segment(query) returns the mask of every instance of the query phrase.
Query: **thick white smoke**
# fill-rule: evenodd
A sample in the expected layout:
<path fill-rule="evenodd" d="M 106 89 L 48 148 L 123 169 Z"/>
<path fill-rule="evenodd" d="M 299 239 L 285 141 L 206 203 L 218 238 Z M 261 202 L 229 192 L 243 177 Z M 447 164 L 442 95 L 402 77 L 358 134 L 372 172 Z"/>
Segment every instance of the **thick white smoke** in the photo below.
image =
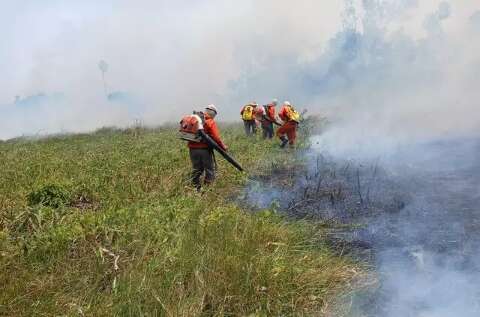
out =
<path fill-rule="evenodd" d="M 322 155 L 329 154 L 340 162 L 352 158 L 357 162 L 371 164 L 379 162 L 404 191 L 413 197 L 397 213 L 381 212 L 364 220 L 367 230 L 380 240 L 392 238 L 400 246 L 388 245 L 385 241 L 372 241 L 378 245 L 387 244 L 377 249 L 377 267 L 382 278 L 380 296 L 375 303 L 381 307 L 375 316 L 412 316 L 433 317 L 460 316 L 471 317 L 480 315 L 478 264 L 480 260 L 474 250 L 478 250 L 478 235 L 470 227 L 472 223 L 478 224 L 478 200 L 480 196 L 478 180 L 478 165 L 479 149 L 477 140 L 480 130 L 480 113 L 477 109 L 480 93 L 477 87 L 480 74 L 480 13 L 480 3 L 444 1 L 393 1 L 365 0 L 360 3 L 347 0 L 341 30 L 334 34 L 322 50 L 304 59 L 286 55 L 266 60 L 259 71 L 248 74 L 236 91 L 237 96 L 245 95 L 270 81 L 272 69 L 281 80 L 277 83 L 298 103 L 307 105 L 310 110 L 325 113 L 332 122 L 328 129 L 314 140 L 314 145 Z M 266 188 L 267 194 L 257 191 L 253 199 L 256 204 L 268 203 L 283 196 L 291 197 L 280 190 Z M 380 200 L 384 189 L 379 184 Z M 343 211 L 336 210 L 340 220 Z"/>
<path fill-rule="evenodd" d="M 177 121 L 181 114 L 213 102 L 220 106 L 222 119 L 235 119 L 241 104 L 251 99 L 272 97 L 283 90 L 276 82 L 284 82 L 272 69 L 269 95 L 261 86 L 245 95 L 235 98 L 235 93 L 246 75 L 264 68 L 264 60 L 277 56 L 304 57 L 325 43 L 329 36 L 338 30 L 340 5 L 332 1 L 321 6 L 312 0 L 302 1 L 293 8 L 288 1 L 242 1 L 233 5 L 220 0 L 198 1 L 111 1 L 74 2 L 56 1 L 16 1 L 3 5 L 0 14 L 0 30 L 3 39 L 0 45 L 0 67 L 2 71 L 0 78 L 0 139 L 27 133 L 87 130 L 105 125 L 124 125 L 130 123 L 139 116 L 145 123 L 158 124 L 172 120 Z M 110 65 L 106 77 L 109 92 L 117 92 L 142 100 L 142 111 L 134 116 L 117 104 L 106 101 L 100 72 L 97 65 L 102 58 Z M 56 100 L 57 106 L 51 104 L 49 99 L 26 98 L 40 93 L 50 96 L 60 94 L 64 97 L 62 101 Z M 13 102 L 16 95 L 22 97 L 16 106 Z M 127 108 L 136 108 L 136 103 L 128 103 Z"/>
<path fill-rule="evenodd" d="M 332 39 L 325 53 L 314 64 L 318 67 L 311 74 L 312 81 L 323 92 L 316 95 L 317 104 L 324 106 L 332 123 L 326 132 L 315 139 L 317 149 L 322 153 L 327 152 L 340 159 L 352 158 L 363 163 L 381 158 L 380 163 L 413 197 L 398 214 L 381 213 L 366 220 L 366 225 L 371 232 L 384 231 L 384 235 L 378 234 L 376 238 L 396 237 L 401 243 L 397 246 L 380 247 L 377 255 L 377 267 L 382 277 L 381 296 L 377 301 L 379 316 L 397 317 L 406 316 L 438 317 L 455 316 L 471 317 L 480 315 L 478 264 L 480 260 L 474 250 L 478 249 L 478 236 L 469 224 L 478 222 L 478 198 L 480 194 L 478 180 L 478 140 L 480 125 L 478 78 L 480 74 L 480 43 L 477 39 L 480 35 L 480 2 L 468 8 L 466 2 L 439 2 L 427 12 L 419 25 L 423 31 L 413 36 L 405 29 L 397 29 L 401 22 L 393 20 L 400 12 L 391 9 L 393 2 L 365 0 L 361 10 L 350 3 L 344 30 Z M 410 10 L 419 8 L 414 2 L 396 1 L 406 5 L 399 9 L 407 18 Z"/>
<path fill-rule="evenodd" d="M 400 29 L 392 31 L 388 21 L 392 19 L 387 6 L 381 1 L 364 1 L 363 18 L 356 18 L 354 9 L 350 10 L 352 23 L 333 39 L 326 53 L 319 58 L 316 71 L 312 73 L 313 82 L 322 87 L 322 94 L 318 95 L 316 104 L 324 106 L 327 114 L 336 123 L 319 141 L 321 146 L 343 155 L 352 150 L 378 155 L 396 145 L 426 139 L 464 136 L 479 132 L 480 114 L 477 110 L 480 93 L 476 87 L 480 68 L 480 41 L 471 40 L 480 36 L 476 21 L 478 13 L 460 14 L 458 3 L 441 2 L 435 10 L 425 16 L 422 26 L 425 33 L 416 39 Z M 456 18 L 461 19 L 453 24 L 448 20 Z M 354 147 L 361 144 L 362 149 Z"/>
<path fill-rule="evenodd" d="M 398 134 L 399 130 L 419 130 L 422 134 L 450 132 L 454 128 L 472 129 L 478 120 L 478 114 L 470 115 L 478 98 L 475 79 L 478 72 L 478 41 L 471 41 L 479 32 L 479 5 L 471 1 L 458 1 L 442 4 L 438 1 L 393 0 L 303 1 L 244 1 L 232 4 L 217 0 L 201 1 L 85 1 L 79 2 L 22 0 L 3 3 L 0 18 L 2 41 L 0 45 L 0 64 L 2 71 L 0 78 L 0 139 L 31 133 L 88 130 L 105 125 L 127 125 L 140 116 L 145 123 L 156 124 L 177 119 L 182 114 L 212 101 L 222 108 L 222 119 L 235 120 L 241 103 L 254 99 L 262 103 L 273 97 L 290 99 L 301 107 L 328 114 L 335 120 L 343 120 L 354 132 L 363 129 L 362 123 L 376 121 L 378 134 Z M 98 64 L 104 58 L 110 67 L 106 75 L 109 91 L 130 95 L 141 101 L 141 111 L 136 110 L 138 102 L 120 105 L 106 101 Z M 65 96 L 57 107 L 45 99 L 40 106 L 26 109 L 12 103 L 16 94 L 23 98 L 38 94 Z"/>

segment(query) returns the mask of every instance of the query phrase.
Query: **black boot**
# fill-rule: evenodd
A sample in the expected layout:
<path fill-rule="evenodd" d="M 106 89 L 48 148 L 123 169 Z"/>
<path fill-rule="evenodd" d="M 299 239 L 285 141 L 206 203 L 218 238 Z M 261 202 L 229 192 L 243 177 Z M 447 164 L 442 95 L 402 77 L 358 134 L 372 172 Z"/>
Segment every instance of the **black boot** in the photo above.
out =
<path fill-rule="evenodd" d="M 281 143 L 280 147 L 283 148 L 285 148 L 286 144 L 287 146 L 288 140 L 285 136 L 281 136 L 283 137 L 280 137 Z"/>

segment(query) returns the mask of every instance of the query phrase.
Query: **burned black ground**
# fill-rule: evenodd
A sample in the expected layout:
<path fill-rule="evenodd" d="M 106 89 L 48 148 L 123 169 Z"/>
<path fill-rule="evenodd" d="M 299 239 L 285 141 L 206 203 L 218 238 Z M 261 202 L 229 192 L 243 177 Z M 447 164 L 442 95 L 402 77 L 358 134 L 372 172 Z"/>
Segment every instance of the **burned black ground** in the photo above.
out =
<path fill-rule="evenodd" d="M 305 163 L 302 167 L 258 177 L 252 181 L 246 196 L 250 204 L 259 207 L 272 207 L 291 217 L 307 219 L 324 223 L 329 230 L 329 241 L 341 253 L 347 253 L 362 261 L 366 261 L 374 266 L 378 274 L 380 282 L 376 290 L 355 298 L 354 316 L 454 316 L 478 316 L 480 311 L 480 288 L 476 287 L 480 281 L 480 258 L 477 254 L 480 249 L 480 140 L 451 140 L 404 146 L 394 153 L 367 159 L 363 158 L 347 159 L 330 156 L 326 153 L 314 150 L 300 154 Z"/>

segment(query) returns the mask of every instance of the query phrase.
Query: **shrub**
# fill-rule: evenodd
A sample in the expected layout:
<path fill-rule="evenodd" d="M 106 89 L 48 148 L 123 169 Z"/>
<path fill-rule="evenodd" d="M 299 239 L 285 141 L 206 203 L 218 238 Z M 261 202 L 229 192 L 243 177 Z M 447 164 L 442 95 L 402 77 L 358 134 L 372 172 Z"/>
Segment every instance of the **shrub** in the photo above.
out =
<path fill-rule="evenodd" d="M 27 199 L 29 206 L 42 205 L 47 207 L 58 208 L 67 205 L 71 199 L 71 195 L 65 186 L 57 184 L 46 184 L 38 189 L 33 191 L 28 194 Z"/>

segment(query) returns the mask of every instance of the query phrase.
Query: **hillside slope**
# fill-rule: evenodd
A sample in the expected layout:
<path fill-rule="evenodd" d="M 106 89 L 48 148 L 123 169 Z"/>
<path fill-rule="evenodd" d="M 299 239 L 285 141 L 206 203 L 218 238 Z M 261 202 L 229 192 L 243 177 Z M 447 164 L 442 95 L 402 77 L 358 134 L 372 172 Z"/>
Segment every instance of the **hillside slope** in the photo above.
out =
<path fill-rule="evenodd" d="M 187 149 L 176 137 L 174 129 L 163 128 L 154 130 L 116 130 L 104 129 L 91 134 L 52 137 L 35 141 L 19 140 L 0 143 L 0 284 L 5 286 L 0 295 L 0 315 L 18 316 L 83 315 L 154 315 L 177 316 L 266 314 L 271 315 L 313 314 L 324 315 L 334 298 L 348 290 L 348 285 L 358 273 L 358 267 L 347 258 L 335 256 L 323 242 L 321 229 L 306 222 L 293 222 L 278 216 L 273 209 L 251 213 L 237 205 L 234 198 L 244 185 L 248 176 L 239 173 L 218 157 L 219 177 L 214 186 L 200 195 L 191 189 L 187 181 L 190 168 Z M 226 126 L 222 131 L 231 151 L 251 173 L 268 168 L 272 163 L 288 165 L 295 158 L 276 149 L 276 143 L 246 140 L 239 126 Z"/>

